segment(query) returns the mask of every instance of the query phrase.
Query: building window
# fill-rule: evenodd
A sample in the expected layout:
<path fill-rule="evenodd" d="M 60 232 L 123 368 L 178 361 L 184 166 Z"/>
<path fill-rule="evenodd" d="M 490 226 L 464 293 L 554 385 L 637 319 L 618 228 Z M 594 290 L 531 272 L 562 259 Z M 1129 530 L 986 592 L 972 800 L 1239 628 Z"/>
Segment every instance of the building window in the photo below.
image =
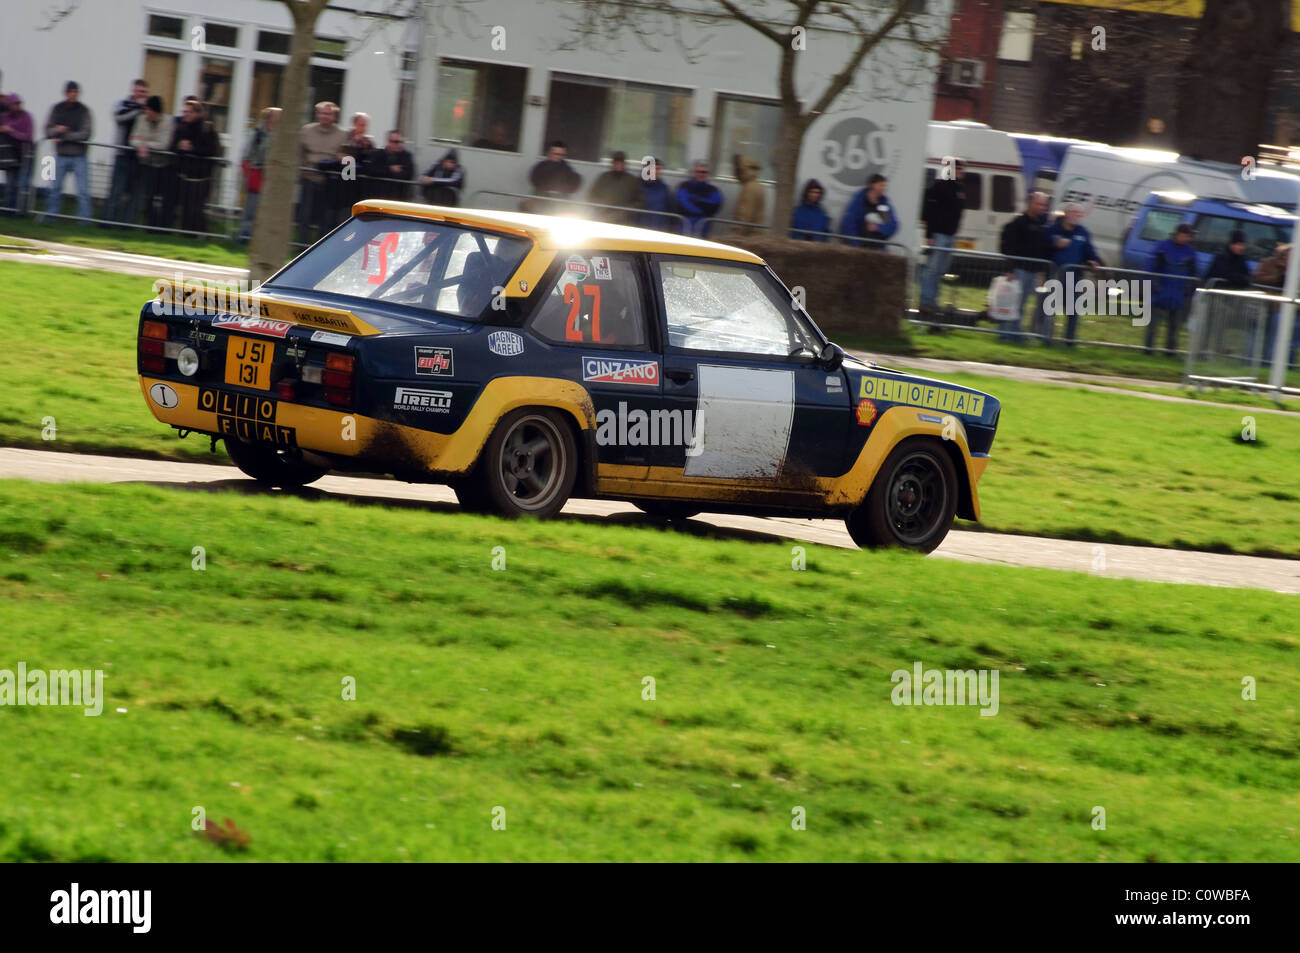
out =
<path fill-rule="evenodd" d="M 342 40 L 316 37 L 313 56 L 321 58 L 342 61 L 346 59 L 346 41 Z"/>
<path fill-rule="evenodd" d="M 434 139 L 512 152 L 517 151 L 527 73 L 526 68 L 493 64 L 445 60 L 440 61 L 434 116 Z"/>
<path fill-rule="evenodd" d="M 291 41 L 291 35 L 282 33 L 262 30 L 257 33 L 257 51 L 265 53 L 288 55 Z"/>
<path fill-rule="evenodd" d="M 208 119 L 212 121 L 217 133 L 228 133 L 230 96 L 234 61 L 223 59 L 204 57 L 201 61 L 199 77 L 199 90 L 198 95 L 204 104 Z"/>
<path fill-rule="evenodd" d="M 150 92 L 160 97 L 163 101 L 163 112 L 167 113 L 175 103 L 175 93 L 179 69 L 179 57 L 178 53 L 154 50 L 146 50 L 143 77 L 149 85 Z"/>
<path fill-rule="evenodd" d="M 997 58 L 1004 61 L 1027 63 L 1032 61 L 1033 44 L 1036 20 L 1036 15 L 1031 12 L 1021 12 L 1009 11 L 1004 14 L 1004 24 L 1000 37 Z"/>
<path fill-rule="evenodd" d="M 207 22 L 204 25 L 204 37 L 207 44 L 221 47 L 238 48 L 238 28 L 223 24 Z"/>
<path fill-rule="evenodd" d="M 750 156 L 762 162 L 766 177 L 760 171 L 760 177 L 770 181 L 774 178 L 772 159 L 781 128 L 780 105 L 771 101 L 719 94 L 717 98 L 715 132 L 713 139 L 712 168 L 730 175 L 733 155 L 740 154 Z"/>
<path fill-rule="evenodd" d="M 184 28 L 184 21 L 179 18 L 156 15 L 150 15 L 148 22 L 148 35 L 161 38 L 181 40 Z"/>
<path fill-rule="evenodd" d="M 315 103 L 325 101 L 341 104 L 343 99 L 345 71 L 341 69 L 312 65 L 310 71 L 308 93 L 304 106 L 304 122 L 315 122 Z M 346 120 L 340 114 L 339 121 L 346 128 Z"/>
<path fill-rule="evenodd" d="M 691 97 L 691 91 L 670 87 L 554 72 L 551 78 L 545 141 L 559 139 L 567 144 L 570 158 L 585 161 L 601 161 L 616 151 L 624 151 L 636 161 L 647 154 L 657 156 L 670 169 L 685 168 Z"/>
<path fill-rule="evenodd" d="M 254 64 L 248 115 L 249 124 L 254 125 L 259 121 L 262 109 L 279 105 L 281 84 L 284 67 L 278 64 L 258 62 Z"/>

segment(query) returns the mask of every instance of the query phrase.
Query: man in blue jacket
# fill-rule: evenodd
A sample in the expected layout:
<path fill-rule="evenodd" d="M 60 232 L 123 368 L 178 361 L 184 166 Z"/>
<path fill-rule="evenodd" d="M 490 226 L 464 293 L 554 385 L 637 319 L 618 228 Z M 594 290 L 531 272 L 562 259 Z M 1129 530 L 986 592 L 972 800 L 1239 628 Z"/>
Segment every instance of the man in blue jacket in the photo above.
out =
<path fill-rule="evenodd" d="M 1047 229 L 1058 280 L 1070 287 L 1067 281 L 1068 274 L 1073 271 L 1075 284 L 1082 280 L 1084 267 L 1095 268 L 1101 267 L 1100 257 L 1092 243 L 1090 232 L 1081 224 L 1082 210 L 1077 204 L 1068 204 L 1061 218 Z M 1076 339 L 1078 316 L 1074 306 L 1074 295 L 1067 294 L 1064 301 L 1067 324 L 1065 336 L 1067 346 L 1073 346 Z M 1050 345 L 1055 322 L 1051 319 L 1043 322 L 1044 345 Z"/>
<path fill-rule="evenodd" d="M 663 162 L 657 157 L 652 159 L 651 168 L 641 170 L 642 206 L 646 211 L 640 217 L 640 226 L 654 229 L 673 232 L 679 231 L 678 221 L 667 214 L 652 214 L 656 213 L 676 213 L 676 208 L 672 193 L 663 177 Z"/>
<path fill-rule="evenodd" d="M 1170 276 L 1156 281 L 1151 304 L 1152 316 L 1146 330 L 1145 345 L 1146 353 L 1152 353 L 1158 321 L 1163 317 L 1167 324 L 1166 352 L 1172 354 L 1176 347 L 1179 326 L 1190 304 L 1192 291 L 1197 279 L 1196 255 L 1190 243 L 1194 235 L 1192 225 L 1179 224 L 1171 237 L 1157 244 L 1153 252 L 1150 270 L 1158 274 Z"/>
<path fill-rule="evenodd" d="M 866 241 L 848 241 L 850 245 L 861 246 L 865 244 L 879 248 L 897 232 L 898 220 L 893 207 L 886 195 L 887 180 L 883 175 L 873 174 L 868 181 L 867 186 L 858 192 L 845 210 L 840 227 L 840 234 L 853 238 L 864 239 Z"/>
<path fill-rule="evenodd" d="M 696 160 L 692 165 L 692 177 L 682 182 L 676 191 L 676 201 L 679 211 L 687 218 L 692 234 L 703 238 L 707 233 L 709 219 L 717 214 L 723 203 L 723 193 L 707 179 L 710 171 L 708 163 L 703 160 Z"/>

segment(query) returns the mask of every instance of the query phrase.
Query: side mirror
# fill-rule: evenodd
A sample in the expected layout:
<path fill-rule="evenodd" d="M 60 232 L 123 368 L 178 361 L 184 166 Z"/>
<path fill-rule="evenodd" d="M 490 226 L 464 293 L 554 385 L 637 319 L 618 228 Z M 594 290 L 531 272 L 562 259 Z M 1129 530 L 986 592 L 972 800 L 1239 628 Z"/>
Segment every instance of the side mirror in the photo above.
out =
<path fill-rule="evenodd" d="M 827 344 L 822 350 L 820 360 L 821 367 L 828 372 L 833 372 L 839 370 L 843 363 L 845 354 L 842 348 L 838 345 L 832 342 Z"/>

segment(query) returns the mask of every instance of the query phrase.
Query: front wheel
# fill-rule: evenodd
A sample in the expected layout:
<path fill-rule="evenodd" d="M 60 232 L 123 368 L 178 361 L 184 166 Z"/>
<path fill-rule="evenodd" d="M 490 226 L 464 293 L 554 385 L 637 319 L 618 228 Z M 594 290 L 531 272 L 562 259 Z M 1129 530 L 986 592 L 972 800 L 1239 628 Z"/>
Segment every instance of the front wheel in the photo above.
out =
<path fill-rule="evenodd" d="M 497 426 L 484 451 L 483 467 L 487 492 L 494 509 L 506 518 L 530 515 L 545 519 L 557 514 L 568 499 L 576 478 L 578 462 L 576 443 L 568 425 L 555 411 L 536 409 L 524 409 L 510 414 Z"/>
<path fill-rule="evenodd" d="M 955 518 L 958 490 L 956 470 L 948 453 L 937 441 L 927 438 L 913 439 L 900 443 L 887 457 L 862 504 L 845 521 L 851 538 L 863 549 L 890 546 L 907 548 L 926 553 L 933 551 L 945 538 Z"/>
<path fill-rule="evenodd" d="M 249 477 L 269 486 L 291 489 L 301 487 L 318 480 L 328 472 L 328 468 L 308 464 L 272 446 L 245 443 L 228 437 L 225 442 L 227 452 L 232 462 Z"/>

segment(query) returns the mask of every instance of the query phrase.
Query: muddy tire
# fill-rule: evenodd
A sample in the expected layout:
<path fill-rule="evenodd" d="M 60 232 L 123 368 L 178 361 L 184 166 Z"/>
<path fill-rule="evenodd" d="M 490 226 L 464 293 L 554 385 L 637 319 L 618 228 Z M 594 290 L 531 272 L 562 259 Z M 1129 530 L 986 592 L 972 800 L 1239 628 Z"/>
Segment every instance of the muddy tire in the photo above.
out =
<path fill-rule="evenodd" d="M 497 426 L 488 442 L 481 460 L 482 481 L 493 509 L 508 518 L 530 515 L 543 519 L 557 515 L 567 501 L 574 485 L 579 465 L 577 446 L 570 427 L 557 411 L 538 408 L 525 408 L 508 414 Z"/>
<path fill-rule="evenodd" d="M 887 457 L 862 504 L 845 520 L 850 536 L 861 548 L 900 547 L 927 553 L 941 545 L 955 519 L 959 488 L 956 471 L 951 458 L 939 441 L 932 438 L 911 438 L 899 444 Z"/>

